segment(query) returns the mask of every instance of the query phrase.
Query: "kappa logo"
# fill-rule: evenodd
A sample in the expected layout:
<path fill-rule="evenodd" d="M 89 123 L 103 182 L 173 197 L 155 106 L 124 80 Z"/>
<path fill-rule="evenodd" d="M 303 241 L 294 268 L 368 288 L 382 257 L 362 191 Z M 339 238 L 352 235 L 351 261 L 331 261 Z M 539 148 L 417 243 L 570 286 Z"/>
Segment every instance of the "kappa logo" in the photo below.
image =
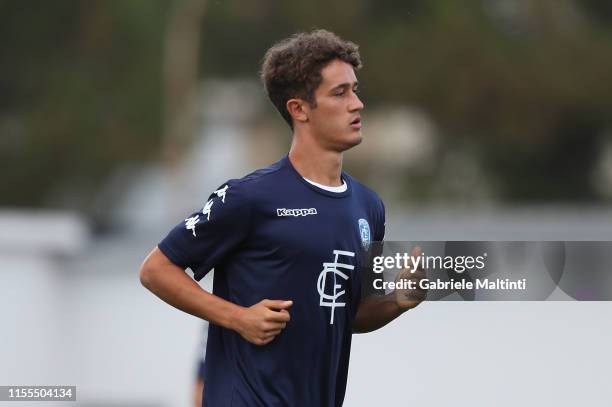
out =
<path fill-rule="evenodd" d="M 185 229 L 192 232 L 193 237 L 197 237 L 196 232 L 196 227 L 200 220 L 200 215 L 198 214 L 194 216 L 185 219 Z M 211 212 L 214 202 L 212 198 L 207 201 L 202 210 L 201 214 L 206 216 L 206 220 L 210 222 Z M 226 193 L 230 185 L 226 185 L 212 193 L 216 195 L 220 198 L 222 203 L 226 203 L 225 202 Z"/>
<path fill-rule="evenodd" d="M 212 207 L 214 203 L 214 202 L 211 198 L 205 205 L 202 210 L 202 214 L 207 215 L 207 220 L 210 220 L 210 216 Z"/>
<path fill-rule="evenodd" d="M 229 185 L 225 185 L 222 189 L 221 187 L 220 189 L 213 192 L 215 194 L 219 197 L 220 197 L 223 203 L 225 203 L 225 198 L 227 190 L 229 187 Z"/>
<path fill-rule="evenodd" d="M 194 237 L 196 237 L 196 231 L 195 231 L 197 223 L 200 221 L 199 216 L 200 215 L 196 215 L 192 217 L 190 217 L 185 219 L 185 224 L 186 230 L 191 230 Z"/>
<path fill-rule="evenodd" d="M 293 216 L 295 217 L 311 215 L 315 215 L 318 213 L 317 212 L 316 208 L 291 209 L 282 208 L 278 208 L 277 211 L 277 216 Z"/>

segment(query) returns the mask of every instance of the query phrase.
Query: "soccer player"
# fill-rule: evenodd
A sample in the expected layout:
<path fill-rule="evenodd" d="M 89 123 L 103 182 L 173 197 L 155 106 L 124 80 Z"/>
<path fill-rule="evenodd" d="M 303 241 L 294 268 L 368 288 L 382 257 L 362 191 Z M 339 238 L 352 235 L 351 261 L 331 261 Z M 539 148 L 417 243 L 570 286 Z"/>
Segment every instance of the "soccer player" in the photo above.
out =
<path fill-rule="evenodd" d="M 207 406 L 341 406 L 345 395 L 352 333 L 378 329 L 423 300 L 423 292 L 403 292 L 381 297 L 361 298 L 361 250 L 371 242 L 384 240 L 385 216 L 383 203 L 375 193 L 342 171 L 343 152 L 362 142 L 360 111 L 365 107 L 358 95 L 358 83 L 354 71 L 362 67 L 358 47 L 325 30 L 297 34 L 274 45 L 265 54 L 261 75 L 268 96 L 292 130 L 293 138 L 289 154 L 271 166 L 256 171 L 240 179 L 229 180 L 212 193 L 202 209 L 192 214 L 174 228 L 144 260 L 140 276 L 143 285 L 169 304 L 210 322 L 205 365 L 206 390 L 203 404 Z M 214 293 L 206 292 L 184 272 L 189 267 L 198 281 L 214 267 Z"/>

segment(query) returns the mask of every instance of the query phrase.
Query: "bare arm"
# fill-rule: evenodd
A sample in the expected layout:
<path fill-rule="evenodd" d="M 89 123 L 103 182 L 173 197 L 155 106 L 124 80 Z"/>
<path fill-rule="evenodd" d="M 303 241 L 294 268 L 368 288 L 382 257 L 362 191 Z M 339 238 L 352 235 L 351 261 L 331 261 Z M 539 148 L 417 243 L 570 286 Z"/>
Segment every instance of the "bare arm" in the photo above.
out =
<path fill-rule="evenodd" d="M 174 307 L 197 317 L 207 320 L 212 323 L 237 332 L 250 342 L 259 345 L 265 345 L 274 339 L 286 325 L 290 318 L 287 309 L 292 305 L 292 301 L 270 300 L 264 300 L 248 308 L 234 304 L 204 290 L 178 266 L 172 263 L 156 246 L 143 262 L 140 272 L 140 280 L 143 285 L 161 299 Z"/>
<path fill-rule="evenodd" d="M 393 294 L 389 294 L 382 297 L 373 297 L 361 301 L 358 308 L 357 314 L 353 323 L 353 333 L 367 333 L 379 329 L 401 315 L 403 312 L 397 304 Z"/>
<path fill-rule="evenodd" d="M 386 325 L 405 312 L 419 305 L 426 298 L 426 290 L 419 289 L 419 281 L 427 276 L 422 269 L 418 269 L 412 272 L 408 269 L 404 269 L 397 274 L 396 281 L 403 280 L 410 280 L 414 281 L 417 288 L 411 289 L 396 290 L 384 296 L 366 298 L 360 302 L 355 319 L 353 323 L 353 333 L 364 333 L 376 330 Z M 421 249 L 417 246 L 412 252 L 412 256 L 417 257 L 421 254 Z"/>

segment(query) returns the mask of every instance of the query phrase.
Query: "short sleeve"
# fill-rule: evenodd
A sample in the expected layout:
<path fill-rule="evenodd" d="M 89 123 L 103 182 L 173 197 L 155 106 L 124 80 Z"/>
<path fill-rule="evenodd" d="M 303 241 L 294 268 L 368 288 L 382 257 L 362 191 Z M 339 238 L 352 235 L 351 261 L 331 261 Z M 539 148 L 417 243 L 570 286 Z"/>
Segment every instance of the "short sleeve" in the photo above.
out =
<path fill-rule="evenodd" d="M 376 227 L 374 235 L 374 241 L 380 242 L 384 240 L 385 234 L 385 207 L 383 201 L 379 200 L 380 209 L 378 210 L 377 217 Z"/>
<path fill-rule="evenodd" d="M 375 211 L 373 215 L 373 241 L 376 242 L 369 246 L 365 257 L 366 267 L 361 274 L 360 285 L 360 300 L 373 296 L 380 296 L 385 294 L 384 290 L 375 288 L 374 281 L 377 277 L 372 268 L 372 262 L 374 257 L 379 256 L 383 253 L 383 244 L 381 243 L 384 239 L 385 233 L 385 208 L 382 200 L 378 199 L 378 205 L 375 205 Z"/>
<path fill-rule="evenodd" d="M 173 263 L 183 268 L 190 268 L 194 273 L 194 278 L 199 281 L 213 268 L 219 264 L 238 248 L 248 234 L 250 219 L 250 206 L 243 183 L 229 181 L 214 191 L 200 210 L 194 212 L 173 228 L 163 240 L 159 243 L 158 247 Z"/>

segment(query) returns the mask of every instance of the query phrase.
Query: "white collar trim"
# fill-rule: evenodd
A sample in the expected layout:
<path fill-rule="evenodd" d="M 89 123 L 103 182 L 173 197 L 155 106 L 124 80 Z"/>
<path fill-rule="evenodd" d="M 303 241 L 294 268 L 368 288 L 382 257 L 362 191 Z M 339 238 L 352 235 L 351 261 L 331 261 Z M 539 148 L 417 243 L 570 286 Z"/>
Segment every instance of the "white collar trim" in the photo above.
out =
<path fill-rule="evenodd" d="M 346 181 L 342 180 L 343 184 L 339 186 L 328 186 L 317 183 L 306 178 L 303 179 L 307 181 L 307 182 L 317 187 L 330 192 L 337 193 L 341 193 L 346 191 L 347 190 L 347 186 Z"/>

